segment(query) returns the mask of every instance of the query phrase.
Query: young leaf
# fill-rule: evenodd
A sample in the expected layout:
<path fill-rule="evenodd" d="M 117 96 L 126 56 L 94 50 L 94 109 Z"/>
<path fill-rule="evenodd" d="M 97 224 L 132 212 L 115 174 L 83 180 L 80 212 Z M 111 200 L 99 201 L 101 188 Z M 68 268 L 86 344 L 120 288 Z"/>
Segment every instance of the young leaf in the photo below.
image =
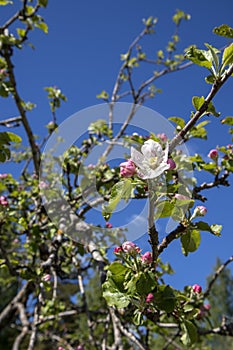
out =
<path fill-rule="evenodd" d="M 171 117 L 167 119 L 170 120 L 174 122 L 176 124 L 181 128 L 183 128 L 185 126 L 185 122 L 183 118 L 177 117 Z"/>
<path fill-rule="evenodd" d="M 219 60 L 218 53 L 220 53 L 220 51 L 207 43 L 205 43 L 205 45 L 209 50 L 212 56 L 213 60 L 214 63 L 216 68 L 218 69 L 219 65 Z"/>
<path fill-rule="evenodd" d="M 152 291 L 154 287 L 155 287 L 157 283 L 155 278 L 148 273 L 149 272 L 143 273 L 141 272 L 139 277 L 136 283 L 136 289 L 139 294 L 147 294 Z"/>
<path fill-rule="evenodd" d="M 209 226 L 208 223 L 202 221 L 198 221 L 200 222 L 195 223 L 195 228 L 196 228 L 201 231 L 206 231 L 211 233 L 217 236 L 221 236 L 222 225 L 212 224 L 214 225 Z"/>
<path fill-rule="evenodd" d="M 233 63 L 233 42 L 232 44 L 225 48 L 224 53 L 223 51 L 222 62 L 223 67 L 225 66 Z"/>
<path fill-rule="evenodd" d="M 195 326 L 191 321 L 185 320 L 183 324 L 182 325 L 183 332 L 184 332 L 181 338 L 182 343 L 186 346 L 187 346 L 191 345 L 197 341 L 197 330 Z"/>
<path fill-rule="evenodd" d="M 46 7 L 48 3 L 48 0 L 39 0 L 39 5 L 43 7 Z"/>
<path fill-rule="evenodd" d="M 196 96 L 193 96 L 192 101 L 192 103 L 194 107 L 196 110 L 200 110 L 200 109 L 204 103 L 205 101 L 205 100 L 204 96 L 200 97 Z"/>
<path fill-rule="evenodd" d="M 168 217 L 171 216 L 174 209 L 175 203 L 173 203 L 169 201 L 160 201 L 156 207 L 155 219 Z"/>
<path fill-rule="evenodd" d="M 21 137 L 11 132 L 1 132 L 0 135 L 0 142 L 3 143 L 8 144 L 9 142 L 13 142 L 18 143 L 22 141 Z"/>
<path fill-rule="evenodd" d="M 194 63 L 196 64 L 207 68 L 210 69 L 212 65 L 212 56 L 210 56 L 209 52 L 204 50 L 197 49 L 195 46 L 191 46 L 186 52 L 184 57 L 190 60 Z"/>
<path fill-rule="evenodd" d="M 104 89 L 101 93 L 96 96 L 96 98 L 106 100 L 108 100 L 109 96 L 109 95 Z"/>
<path fill-rule="evenodd" d="M 232 39 L 233 37 L 233 28 L 232 28 L 229 26 L 225 24 L 222 25 L 218 27 L 215 27 L 213 30 L 214 33 L 221 36 L 227 37 Z"/>
<path fill-rule="evenodd" d="M 206 83 L 211 84 L 213 84 L 216 80 L 215 76 L 213 75 L 208 75 L 205 79 Z"/>
<path fill-rule="evenodd" d="M 103 207 L 103 216 L 108 220 L 115 209 L 117 205 L 120 201 L 121 199 L 125 199 L 126 201 L 130 198 L 132 189 L 132 184 L 130 179 L 125 179 L 121 181 L 120 181 L 113 186 L 111 193 L 110 199 L 108 205 L 104 206 Z"/>
<path fill-rule="evenodd" d="M 103 296 L 109 306 L 114 306 L 118 308 L 123 308 L 128 306 L 130 302 L 130 298 L 127 294 L 120 292 L 119 291 L 116 287 L 113 281 L 109 280 L 107 280 L 103 285 Z"/>
<path fill-rule="evenodd" d="M 158 309 L 163 310 L 169 313 L 173 311 L 175 307 L 176 303 L 176 298 L 173 290 L 170 286 L 166 285 L 160 285 L 158 288 L 157 292 L 155 294 L 155 302 L 158 308 Z"/>
<path fill-rule="evenodd" d="M 36 24 L 35 22 L 35 27 L 39 28 L 40 29 L 45 33 L 47 34 L 48 32 L 48 27 L 46 23 L 44 22 L 37 22 Z"/>
<path fill-rule="evenodd" d="M 201 240 L 201 236 L 199 231 L 197 230 L 193 230 L 188 232 L 181 237 L 182 249 L 183 252 L 185 256 L 187 256 L 189 252 L 193 252 L 197 250 L 200 244 Z"/>
<path fill-rule="evenodd" d="M 226 124 L 232 126 L 233 124 L 233 117 L 232 116 L 228 116 L 222 120 L 221 121 L 222 124 Z"/>
<path fill-rule="evenodd" d="M 7 0 L 0 0 L 0 6 L 4 6 L 9 4 L 13 4 L 13 1 Z"/>
<path fill-rule="evenodd" d="M 214 117 L 219 117 L 220 115 L 220 113 L 216 111 L 216 110 L 212 102 L 212 100 L 209 104 L 206 112 L 210 114 L 216 116 Z"/>

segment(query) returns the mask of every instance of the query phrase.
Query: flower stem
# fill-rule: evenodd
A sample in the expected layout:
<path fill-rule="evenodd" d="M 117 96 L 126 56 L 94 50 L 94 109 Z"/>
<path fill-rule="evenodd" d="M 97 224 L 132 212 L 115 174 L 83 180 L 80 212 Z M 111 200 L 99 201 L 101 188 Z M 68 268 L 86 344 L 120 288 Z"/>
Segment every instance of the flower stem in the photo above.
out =
<path fill-rule="evenodd" d="M 158 236 L 158 232 L 156 229 L 154 221 L 155 201 L 156 199 L 153 190 L 153 186 L 152 181 L 149 180 L 148 182 L 149 194 L 149 204 L 148 223 L 148 231 L 150 239 L 149 242 L 151 244 L 152 250 L 152 258 L 154 263 L 157 260 L 158 256 L 158 243 L 159 245 Z"/>

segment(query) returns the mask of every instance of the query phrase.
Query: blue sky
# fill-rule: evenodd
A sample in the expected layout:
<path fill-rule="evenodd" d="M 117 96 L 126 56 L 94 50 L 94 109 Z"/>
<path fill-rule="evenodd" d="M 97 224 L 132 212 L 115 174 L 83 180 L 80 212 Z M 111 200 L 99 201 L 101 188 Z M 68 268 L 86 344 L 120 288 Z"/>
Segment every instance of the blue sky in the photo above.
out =
<path fill-rule="evenodd" d="M 190 1 L 181 0 L 173 1 L 166 0 L 126 1 L 120 0 L 112 2 L 106 0 L 94 1 L 81 1 L 71 0 L 67 2 L 60 0 L 50 1 L 47 9 L 40 12 L 49 26 L 48 36 L 37 30 L 32 33 L 31 40 L 35 46 L 35 51 L 28 47 L 23 51 L 15 52 L 16 75 L 19 83 L 18 88 L 23 98 L 37 104 L 37 109 L 31 113 L 30 120 L 35 132 L 41 136 L 45 134 L 45 125 L 51 120 L 51 116 L 43 87 L 57 85 L 69 99 L 58 112 L 58 122 L 60 123 L 74 113 L 101 102 L 95 96 L 104 89 L 111 93 L 121 63 L 120 54 L 125 53 L 130 43 L 143 28 L 142 19 L 151 16 L 158 17 L 156 33 L 144 42 L 151 56 L 164 47 L 175 30 L 171 18 L 177 8 L 191 14 L 191 20 L 181 24 L 179 50 L 183 49 L 191 44 L 204 48 L 205 41 L 217 47 L 223 47 L 228 41 L 212 33 L 213 27 L 226 23 L 232 26 L 233 0 L 213 1 L 204 0 Z M 210 273 L 217 256 L 224 260 L 233 254 L 232 221 L 232 188 L 223 188 L 208 192 L 208 206 L 207 222 L 212 223 L 222 223 L 224 227 L 221 239 L 206 233 L 202 233 L 202 241 L 200 249 L 186 258 L 182 256 L 179 242 L 175 242 L 171 248 L 164 254 L 164 259 L 170 261 L 176 272 L 176 276 L 168 280 L 176 287 L 196 283 L 204 284 L 206 275 Z M 156 86 L 164 91 L 153 99 L 145 105 L 155 110 L 165 117 L 180 116 L 188 120 L 192 108 L 191 99 L 193 95 L 206 95 L 210 87 L 203 81 L 206 73 L 203 68 L 193 66 L 184 71 L 167 76 L 156 82 Z M 222 144 L 231 143 L 230 137 L 227 133 L 227 128 L 221 125 L 219 120 L 211 118 L 211 123 L 207 128 L 209 132 L 208 141 L 197 140 L 190 145 L 190 152 L 200 152 L 205 158 L 210 149 Z M 214 101 L 217 110 L 221 112 L 220 119 L 232 114 L 232 82 L 228 81 Z M 8 100 L 1 100 L 1 119 L 18 115 L 14 105 Z M 14 5 L 2 8 L 1 24 L 17 8 L 20 1 L 15 0 Z M 148 71 L 142 68 L 142 75 Z"/>

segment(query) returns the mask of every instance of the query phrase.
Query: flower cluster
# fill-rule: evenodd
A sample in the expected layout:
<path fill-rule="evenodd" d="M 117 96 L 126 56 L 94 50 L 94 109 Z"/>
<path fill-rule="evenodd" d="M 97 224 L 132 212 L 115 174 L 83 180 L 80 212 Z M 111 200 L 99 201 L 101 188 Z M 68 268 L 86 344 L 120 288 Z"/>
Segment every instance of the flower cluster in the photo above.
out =
<path fill-rule="evenodd" d="M 136 244 L 130 241 L 125 241 L 122 245 L 114 248 L 114 254 L 118 255 L 127 254 L 132 256 L 136 256 L 139 255 L 139 261 L 143 266 L 152 264 L 153 260 L 152 253 L 148 251 L 143 254 L 140 254 L 141 250 Z"/>
<path fill-rule="evenodd" d="M 164 151 L 162 147 L 157 141 L 150 139 L 145 141 L 141 148 L 141 153 L 131 146 L 131 158 L 125 162 L 120 164 L 120 176 L 127 178 L 134 176 L 136 174 L 143 179 L 152 179 L 158 177 L 166 170 L 172 170 L 176 168 L 176 164 L 172 158 L 168 158 L 168 143 Z M 165 142 L 167 139 L 165 134 L 159 134 L 161 139 Z"/>

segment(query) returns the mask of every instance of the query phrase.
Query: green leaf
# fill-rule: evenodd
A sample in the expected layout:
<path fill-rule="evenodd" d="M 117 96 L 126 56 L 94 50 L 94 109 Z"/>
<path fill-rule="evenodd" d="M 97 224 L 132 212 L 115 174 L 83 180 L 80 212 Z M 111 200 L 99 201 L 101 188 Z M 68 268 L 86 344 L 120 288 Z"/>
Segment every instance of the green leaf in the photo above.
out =
<path fill-rule="evenodd" d="M 166 285 L 160 285 L 158 288 L 157 292 L 155 294 L 155 302 L 158 308 L 158 309 L 163 310 L 169 313 L 173 311 L 175 307 L 176 303 L 176 298 L 173 290 L 170 286 Z"/>
<path fill-rule="evenodd" d="M 212 56 L 210 56 L 209 52 L 204 50 L 197 49 L 195 46 L 190 46 L 192 47 L 188 48 L 185 54 L 185 58 L 190 60 L 194 63 L 200 66 L 210 69 L 212 65 Z"/>
<path fill-rule="evenodd" d="M 158 205 L 156 205 L 155 219 L 168 217 L 171 216 L 174 209 L 175 203 L 170 201 L 165 200 L 158 203 Z"/>
<path fill-rule="evenodd" d="M 203 169 L 207 171 L 208 171 L 213 174 L 214 173 L 215 173 L 216 168 L 216 164 L 213 162 L 209 163 L 205 164 L 207 163 L 201 164 L 200 165 L 201 169 Z"/>
<path fill-rule="evenodd" d="M 0 132 L 0 141 L 1 143 L 5 143 L 8 144 L 9 142 L 13 142 L 18 143 L 22 141 L 21 137 L 11 132 Z"/>
<path fill-rule="evenodd" d="M 157 283 L 154 275 L 147 272 L 141 272 L 140 271 L 138 280 L 136 282 L 136 289 L 137 291 L 140 295 L 147 294 L 152 291 L 155 287 Z"/>
<path fill-rule="evenodd" d="M 183 118 L 177 117 L 171 117 L 167 119 L 170 120 L 174 122 L 178 126 L 181 128 L 184 128 L 185 124 L 185 120 Z"/>
<path fill-rule="evenodd" d="M 133 317 L 133 321 L 135 325 L 139 326 L 143 324 L 143 315 L 137 308 L 134 312 Z"/>
<path fill-rule="evenodd" d="M 13 4 L 13 1 L 7 0 L 0 0 L 0 6 L 4 6 L 9 4 Z"/>
<path fill-rule="evenodd" d="M 129 61 L 128 59 L 127 65 L 129 68 L 130 66 L 130 68 L 139 66 L 138 60 L 137 57 L 132 57 Z"/>
<path fill-rule="evenodd" d="M 232 126 L 233 126 L 233 117 L 232 116 L 228 116 L 222 120 L 221 121 L 222 124 L 226 124 Z"/>
<path fill-rule="evenodd" d="M 43 7 L 46 7 L 48 3 L 48 0 L 39 0 L 39 5 Z"/>
<path fill-rule="evenodd" d="M 17 32 L 18 34 L 21 38 L 25 36 L 26 30 L 21 28 L 17 28 Z"/>
<path fill-rule="evenodd" d="M 114 262 L 108 267 L 108 271 L 110 271 L 112 275 L 125 275 L 127 270 L 127 268 L 119 262 Z"/>
<path fill-rule="evenodd" d="M 188 20 L 192 17 L 188 14 L 187 14 L 181 10 L 177 10 L 175 14 L 172 18 L 174 23 L 178 26 L 180 23 L 182 19 Z"/>
<path fill-rule="evenodd" d="M 193 252 L 197 250 L 200 244 L 201 240 L 201 236 L 199 231 L 194 229 L 195 230 L 189 231 L 186 233 L 181 237 L 182 249 L 183 254 L 187 257 L 188 253 Z"/>
<path fill-rule="evenodd" d="M 109 95 L 104 89 L 101 93 L 96 95 L 96 98 L 106 100 L 108 100 L 109 96 Z"/>
<path fill-rule="evenodd" d="M 220 113 L 216 111 L 216 110 L 212 102 L 213 101 L 209 102 L 208 107 L 206 113 L 209 114 L 216 116 L 214 117 L 219 117 L 220 115 Z"/>
<path fill-rule="evenodd" d="M 48 27 L 46 23 L 44 22 L 37 22 L 36 24 L 35 22 L 35 27 L 39 28 L 40 29 L 45 33 L 47 34 L 48 32 Z"/>
<path fill-rule="evenodd" d="M 213 224 L 209 227 L 211 227 L 211 233 L 215 234 L 213 235 L 221 236 L 222 225 L 214 224 Z"/>
<path fill-rule="evenodd" d="M 118 308 L 124 308 L 128 306 L 130 302 L 130 298 L 127 294 L 120 292 L 119 291 L 114 284 L 113 281 L 106 281 L 103 285 L 103 296 L 109 306 L 114 306 Z"/>
<path fill-rule="evenodd" d="M 194 227 L 201 231 L 206 231 L 218 236 L 221 236 L 222 225 L 212 224 L 214 225 L 209 226 L 209 224 L 205 222 L 201 221 L 198 222 L 194 224 L 196 225 Z"/>
<path fill-rule="evenodd" d="M 181 324 L 183 331 L 184 332 L 182 336 L 181 335 L 181 340 L 184 345 L 187 346 L 194 344 L 197 340 L 198 338 L 197 334 L 197 330 L 195 326 L 191 321 L 185 320 L 184 323 Z"/>
<path fill-rule="evenodd" d="M 215 76 L 214 75 L 210 75 L 205 78 L 206 83 L 211 84 L 213 84 L 216 80 Z"/>
<path fill-rule="evenodd" d="M 204 96 L 200 97 L 197 96 L 193 96 L 192 101 L 192 103 L 194 107 L 197 111 L 200 110 L 200 109 L 204 103 L 205 101 L 205 100 Z"/>
<path fill-rule="evenodd" d="M 124 290 L 124 286 L 125 276 L 128 271 L 128 269 L 123 265 L 119 262 L 113 262 L 109 267 L 108 269 L 109 273 L 108 272 L 109 279 L 112 279 L 117 287 L 119 291 L 123 292 Z"/>
<path fill-rule="evenodd" d="M 233 63 L 233 42 L 232 44 L 225 48 L 224 53 L 223 51 L 222 62 L 223 67 L 225 66 Z"/>
<path fill-rule="evenodd" d="M 207 43 L 205 43 L 205 45 L 209 50 L 212 56 L 213 61 L 217 70 L 218 70 L 219 64 L 219 59 L 218 54 L 221 52 L 216 48 L 215 48 Z"/>
<path fill-rule="evenodd" d="M 121 181 L 120 181 L 114 185 L 111 192 L 110 199 L 108 205 L 104 206 L 103 207 L 103 215 L 108 221 L 111 216 L 112 212 L 113 212 L 120 201 L 121 199 L 125 199 L 126 201 L 131 197 L 132 185 L 131 180 L 129 179 L 125 179 Z"/>
<path fill-rule="evenodd" d="M 219 27 L 215 27 L 213 30 L 214 33 L 221 36 L 227 37 L 233 39 L 233 28 L 228 25 L 224 24 L 220 25 Z"/>

